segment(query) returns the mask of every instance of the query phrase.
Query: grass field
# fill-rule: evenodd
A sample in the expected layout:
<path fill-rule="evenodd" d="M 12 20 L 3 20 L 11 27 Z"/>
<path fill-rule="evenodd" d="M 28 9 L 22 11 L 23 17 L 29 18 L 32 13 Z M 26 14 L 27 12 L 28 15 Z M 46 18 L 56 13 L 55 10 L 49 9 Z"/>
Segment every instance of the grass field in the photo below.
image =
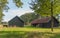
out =
<path fill-rule="evenodd" d="M 54 31 L 52 33 L 50 28 L 32 28 L 28 27 L 30 28 L 24 27 L 12 27 L 14 28 L 10 27 L 7 28 L 3 27 L 5 28 L 0 28 L 0 38 L 60 38 L 60 28 L 54 28 Z"/>

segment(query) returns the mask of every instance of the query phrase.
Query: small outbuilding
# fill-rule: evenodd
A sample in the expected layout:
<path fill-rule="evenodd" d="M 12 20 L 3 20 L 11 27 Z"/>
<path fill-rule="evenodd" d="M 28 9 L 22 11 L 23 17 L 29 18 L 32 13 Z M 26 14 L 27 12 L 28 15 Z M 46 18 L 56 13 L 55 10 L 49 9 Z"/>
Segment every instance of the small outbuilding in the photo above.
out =
<path fill-rule="evenodd" d="M 24 21 L 17 16 L 15 17 L 8 22 L 8 26 L 11 27 L 23 27 L 24 25 Z"/>
<path fill-rule="evenodd" d="M 1 22 L 2 26 L 4 27 L 8 27 L 8 22 Z"/>
<path fill-rule="evenodd" d="M 49 28 L 51 27 L 51 17 L 44 17 L 46 18 L 36 19 L 31 22 L 32 27 L 33 26 L 36 27 L 39 26 L 37 27 Z M 53 18 L 53 23 L 54 21 L 53 27 L 58 27 L 59 26 L 59 22 L 54 16 Z"/>

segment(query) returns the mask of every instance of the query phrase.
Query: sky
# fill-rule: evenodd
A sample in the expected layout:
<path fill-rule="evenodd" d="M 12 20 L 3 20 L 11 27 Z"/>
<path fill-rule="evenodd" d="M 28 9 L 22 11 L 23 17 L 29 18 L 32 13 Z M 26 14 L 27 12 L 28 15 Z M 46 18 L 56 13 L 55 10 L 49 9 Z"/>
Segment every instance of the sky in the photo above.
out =
<path fill-rule="evenodd" d="M 32 1 L 30 0 L 20 0 L 24 3 L 23 4 L 22 8 L 18 8 L 15 6 L 15 2 L 14 4 L 12 0 L 8 0 L 9 4 L 8 5 L 10 8 L 7 13 L 6 11 L 3 12 L 5 16 L 3 17 L 3 21 L 6 21 L 7 22 L 16 16 L 20 16 L 26 13 L 33 12 L 29 7 L 30 5 L 28 4 Z"/>

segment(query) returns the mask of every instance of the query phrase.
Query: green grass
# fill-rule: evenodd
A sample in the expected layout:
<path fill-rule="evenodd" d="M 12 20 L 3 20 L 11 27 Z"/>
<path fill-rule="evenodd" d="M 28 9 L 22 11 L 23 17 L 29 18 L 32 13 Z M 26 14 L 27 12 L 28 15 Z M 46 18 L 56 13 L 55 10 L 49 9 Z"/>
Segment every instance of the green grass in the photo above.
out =
<path fill-rule="evenodd" d="M 23 31 L 30 32 L 51 32 L 51 28 L 34 28 L 36 27 L 32 28 L 22 27 L 9 27 L 7 28 L 0 28 L 0 31 L 21 31 L 25 32 Z M 53 34 L 54 33 L 60 33 L 60 28 L 54 28 Z"/>
<path fill-rule="evenodd" d="M 60 38 L 60 28 L 54 28 L 54 31 L 52 33 L 50 28 L 38 28 L 32 27 L 34 28 L 28 27 L 30 28 L 26 27 L 15 27 L 11 28 L 13 27 L 10 27 L 6 28 L 0 28 L 0 38 Z"/>

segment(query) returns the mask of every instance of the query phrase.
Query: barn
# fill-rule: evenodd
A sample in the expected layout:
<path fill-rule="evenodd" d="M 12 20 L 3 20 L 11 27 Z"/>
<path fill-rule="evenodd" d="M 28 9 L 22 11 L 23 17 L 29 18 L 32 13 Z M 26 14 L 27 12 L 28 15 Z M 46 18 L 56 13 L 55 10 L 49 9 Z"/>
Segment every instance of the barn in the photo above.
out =
<path fill-rule="evenodd" d="M 44 17 L 46 18 L 36 19 L 31 22 L 31 24 L 32 26 L 37 27 L 49 28 L 51 27 L 51 17 Z M 53 18 L 53 23 L 54 21 L 53 27 L 58 27 L 59 25 L 59 24 L 58 20 L 54 17 Z"/>
<path fill-rule="evenodd" d="M 8 22 L 8 26 L 11 27 L 15 27 L 13 26 L 18 27 L 23 27 L 24 25 L 24 21 L 17 16 L 16 16 Z"/>

